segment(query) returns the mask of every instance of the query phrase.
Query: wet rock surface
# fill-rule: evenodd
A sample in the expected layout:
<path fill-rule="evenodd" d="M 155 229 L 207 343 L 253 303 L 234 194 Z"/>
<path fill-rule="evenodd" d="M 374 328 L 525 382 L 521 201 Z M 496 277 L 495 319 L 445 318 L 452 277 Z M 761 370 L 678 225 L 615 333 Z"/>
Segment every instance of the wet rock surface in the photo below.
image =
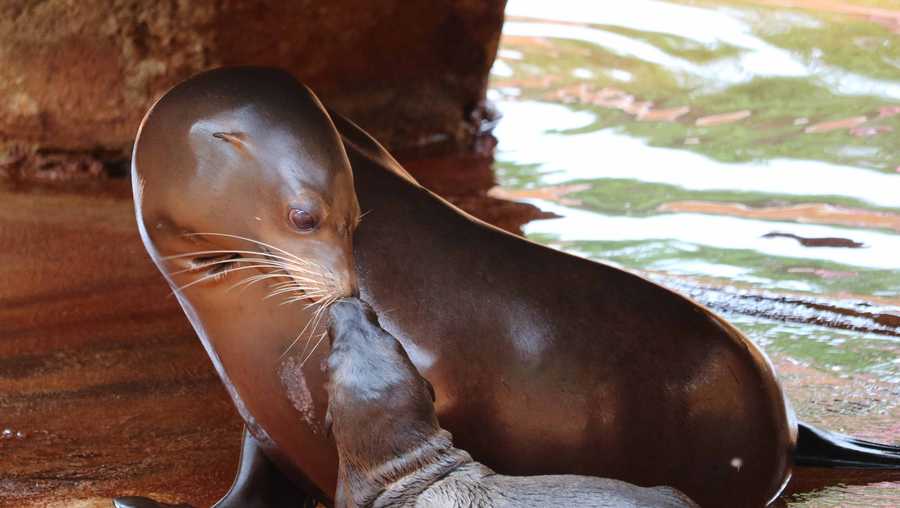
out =
<path fill-rule="evenodd" d="M 0 501 L 1 507 L 58 506 L 110 506 L 110 495 L 159 493 L 159 498 L 173 501 L 184 499 L 206 507 L 228 488 L 239 450 L 241 424 L 206 355 L 175 300 L 144 251 L 135 227 L 128 182 L 120 179 L 78 191 L 23 187 L 0 189 L 0 335 Z"/>
<path fill-rule="evenodd" d="M 14 0 L 0 3 L 0 172 L 39 179 L 69 179 L 74 175 L 91 175 L 95 169 L 75 171 L 65 164 L 47 165 L 42 153 L 66 154 L 88 166 L 113 167 L 127 157 L 139 122 L 151 103 L 174 84 L 202 70 L 224 65 L 264 65 L 284 67 L 313 88 L 327 104 L 364 126 L 392 149 L 432 143 L 464 144 L 476 131 L 485 112 L 483 102 L 489 68 L 493 62 L 503 18 L 504 0 L 431 2 L 343 0 L 334 1 L 264 2 L 255 0 L 154 2 L 131 0 L 69 2 L 64 0 L 40 2 Z"/>

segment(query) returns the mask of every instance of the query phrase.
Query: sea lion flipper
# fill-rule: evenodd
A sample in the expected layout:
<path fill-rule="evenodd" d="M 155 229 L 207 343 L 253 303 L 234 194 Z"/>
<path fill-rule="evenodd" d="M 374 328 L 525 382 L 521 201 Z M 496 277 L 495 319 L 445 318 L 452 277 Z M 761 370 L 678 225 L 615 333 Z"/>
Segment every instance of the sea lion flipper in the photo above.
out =
<path fill-rule="evenodd" d="M 113 506 L 116 508 L 194 508 L 190 505 L 184 504 L 177 504 L 177 505 L 162 503 L 146 497 L 130 496 L 125 497 L 121 497 L 113 499 Z"/>
<path fill-rule="evenodd" d="M 795 460 L 798 465 L 813 467 L 865 469 L 897 469 L 900 465 L 900 447 L 886 444 L 867 441 L 817 428 L 799 421 L 797 448 L 795 454 Z"/>
<path fill-rule="evenodd" d="M 240 461 L 237 473 L 230 489 L 212 508 L 279 508 L 315 506 L 315 499 L 293 484 L 265 455 L 253 437 L 245 428 L 243 438 Z M 167 504 L 146 497 L 128 496 L 113 499 L 114 508 L 194 508 L 187 504 Z"/>
<path fill-rule="evenodd" d="M 245 428 L 243 438 L 240 461 L 234 481 L 228 492 L 211 508 L 257 508 L 302 507 L 315 505 L 315 499 L 303 491 L 287 478 L 263 452 L 254 438 Z"/>

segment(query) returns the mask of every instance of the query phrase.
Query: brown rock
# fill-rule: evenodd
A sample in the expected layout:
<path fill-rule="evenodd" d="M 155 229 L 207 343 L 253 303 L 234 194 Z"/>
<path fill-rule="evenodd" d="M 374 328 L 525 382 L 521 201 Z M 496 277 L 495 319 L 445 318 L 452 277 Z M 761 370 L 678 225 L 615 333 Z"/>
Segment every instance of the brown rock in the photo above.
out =
<path fill-rule="evenodd" d="M 793 205 L 753 207 L 740 203 L 697 201 L 675 201 L 661 204 L 656 210 L 663 212 L 688 213 L 699 213 L 713 215 L 726 215 L 746 218 L 820 224 L 834 224 L 858 228 L 888 229 L 900 232 L 900 214 L 840 206 L 823 203 L 806 203 Z"/>
<path fill-rule="evenodd" d="M 809 133 L 826 133 L 838 130 L 842 130 L 854 128 L 859 126 L 867 121 L 867 116 L 859 116 L 836 120 L 821 122 L 805 128 L 804 132 Z"/>
<path fill-rule="evenodd" d="M 658 121 L 673 122 L 684 115 L 690 112 L 690 107 L 684 106 L 665 109 L 650 109 L 638 115 L 638 119 L 644 121 Z"/>
<path fill-rule="evenodd" d="M 752 112 L 748 110 L 743 110 L 739 111 L 710 115 L 699 118 L 695 121 L 695 125 L 700 126 L 714 126 L 733 123 L 749 118 L 752 114 Z"/>
<path fill-rule="evenodd" d="M 152 102 L 174 84 L 202 70 L 223 65 L 268 65 L 286 68 L 317 91 L 327 104 L 363 125 L 393 149 L 436 141 L 468 141 L 481 114 L 488 73 L 497 48 L 506 0 L 463 0 L 412 2 L 400 0 L 304 0 L 293 2 L 266 2 L 259 0 L 186 0 L 163 2 L 144 0 L 49 0 L 45 1 L 11 0 L 0 3 L 0 157 L 14 146 L 32 153 L 38 148 L 47 151 L 79 152 L 112 151 L 126 158 L 141 117 Z"/>

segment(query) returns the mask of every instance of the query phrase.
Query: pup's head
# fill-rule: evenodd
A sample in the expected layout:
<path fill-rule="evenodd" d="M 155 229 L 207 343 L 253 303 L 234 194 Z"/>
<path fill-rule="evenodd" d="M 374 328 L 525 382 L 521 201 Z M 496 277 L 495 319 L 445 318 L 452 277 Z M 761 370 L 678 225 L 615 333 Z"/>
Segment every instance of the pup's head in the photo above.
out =
<path fill-rule="evenodd" d="M 327 419 L 336 442 L 341 461 L 351 464 L 358 468 L 373 469 L 404 456 L 409 456 L 439 433 L 440 429 L 434 408 L 434 392 L 430 384 L 418 371 L 397 339 L 381 328 L 374 312 L 366 303 L 357 298 L 345 298 L 330 307 L 331 322 L 329 331 L 332 344 L 328 364 L 330 380 L 328 384 L 329 402 Z"/>

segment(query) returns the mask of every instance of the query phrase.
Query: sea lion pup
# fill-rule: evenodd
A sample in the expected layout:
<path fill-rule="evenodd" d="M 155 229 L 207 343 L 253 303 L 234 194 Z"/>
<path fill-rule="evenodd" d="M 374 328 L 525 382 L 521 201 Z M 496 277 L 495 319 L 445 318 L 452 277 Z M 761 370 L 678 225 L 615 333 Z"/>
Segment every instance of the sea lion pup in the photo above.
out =
<path fill-rule="evenodd" d="M 693 507 L 698 506 L 681 492 L 669 487 L 641 487 L 617 480 L 577 475 L 515 476 L 500 475 L 473 459 L 468 452 L 454 447 L 451 434 L 440 426 L 434 407 L 434 390 L 412 363 L 399 341 L 382 328 L 370 306 L 358 298 L 339 299 L 330 309 L 331 352 L 327 360 L 329 405 L 326 422 L 335 440 L 339 457 L 338 485 L 335 500 L 335 507 L 523 507 L 527 506 L 556 507 L 590 506 L 595 507 Z"/>

